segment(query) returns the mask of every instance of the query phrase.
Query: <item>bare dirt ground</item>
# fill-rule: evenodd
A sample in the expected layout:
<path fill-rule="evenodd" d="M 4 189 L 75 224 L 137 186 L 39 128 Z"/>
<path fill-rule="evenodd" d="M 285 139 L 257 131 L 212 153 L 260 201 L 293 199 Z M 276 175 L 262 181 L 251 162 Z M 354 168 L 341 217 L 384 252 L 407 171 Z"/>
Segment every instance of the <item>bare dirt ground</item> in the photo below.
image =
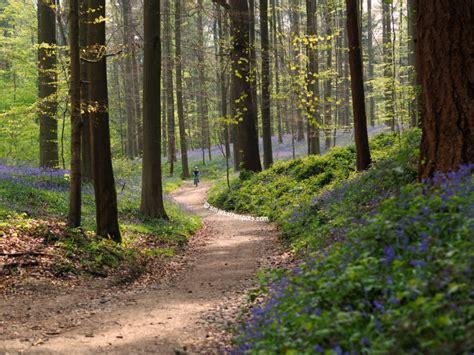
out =
<path fill-rule="evenodd" d="M 65 287 L 33 280 L 23 286 L 28 292 L 19 296 L 6 296 L 0 300 L 0 354 L 32 353 L 37 354 L 63 353 L 74 354 L 137 354 L 144 353 L 167 354 L 200 353 L 223 353 L 228 345 L 230 336 L 226 328 L 234 322 L 240 308 L 246 301 L 246 295 L 256 284 L 257 273 L 260 269 L 283 263 L 286 255 L 278 244 L 276 227 L 268 223 L 239 220 L 231 217 L 220 216 L 204 208 L 209 184 L 203 184 L 196 188 L 188 184 L 171 195 L 176 201 L 203 217 L 205 227 L 193 239 L 184 253 L 169 263 L 172 271 L 146 287 L 112 287 L 99 280 L 92 281 L 87 285 Z"/>

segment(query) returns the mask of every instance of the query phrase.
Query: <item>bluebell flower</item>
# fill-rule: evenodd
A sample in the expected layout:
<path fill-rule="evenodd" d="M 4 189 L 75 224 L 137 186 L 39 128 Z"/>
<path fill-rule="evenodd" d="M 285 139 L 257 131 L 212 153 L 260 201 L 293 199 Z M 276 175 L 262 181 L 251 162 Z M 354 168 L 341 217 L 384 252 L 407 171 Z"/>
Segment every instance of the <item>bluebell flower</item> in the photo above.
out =
<path fill-rule="evenodd" d="M 317 353 L 324 353 L 324 348 L 318 344 L 317 343 L 314 347 L 314 351 Z"/>
<path fill-rule="evenodd" d="M 410 263 L 411 266 L 418 267 L 422 267 L 426 266 L 426 262 L 421 260 L 411 260 Z"/>

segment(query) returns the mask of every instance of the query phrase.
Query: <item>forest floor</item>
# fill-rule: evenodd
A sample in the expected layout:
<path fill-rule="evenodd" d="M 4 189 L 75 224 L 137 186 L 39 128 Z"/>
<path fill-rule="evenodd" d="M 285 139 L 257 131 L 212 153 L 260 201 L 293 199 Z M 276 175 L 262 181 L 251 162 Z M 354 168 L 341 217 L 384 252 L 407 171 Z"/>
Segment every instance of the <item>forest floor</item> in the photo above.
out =
<path fill-rule="evenodd" d="M 0 303 L 0 353 L 67 353 L 71 354 L 98 353 L 132 354 L 149 352 L 163 354 L 192 353 L 200 352 L 213 353 L 221 352 L 230 344 L 231 334 L 229 330 L 234 324 L 242 306 L 246 304 L 249 292 L 258 285 L 258 270 L 292 263 L 291 258 L 278 242 L 278 232 L 274 225 L 262 222 L 248 221 L 218 215 L 204 208 L 209 184 L 205 183 L 196 188 L 188 183 L 171 194 L 172 198 L 195 213 L 203 217 L 204 226 L 190 242 L 185 251 L 166 265 L 167 271 L 156 270 L 160 277 L 149 276 L 151 282 L 119 287 L 110 285 L 104 280 L 97 279 L 85 285 L 64 286 L 49 282 L 35 281 L 22 285 L 28 292 L 4 296 Z"/>

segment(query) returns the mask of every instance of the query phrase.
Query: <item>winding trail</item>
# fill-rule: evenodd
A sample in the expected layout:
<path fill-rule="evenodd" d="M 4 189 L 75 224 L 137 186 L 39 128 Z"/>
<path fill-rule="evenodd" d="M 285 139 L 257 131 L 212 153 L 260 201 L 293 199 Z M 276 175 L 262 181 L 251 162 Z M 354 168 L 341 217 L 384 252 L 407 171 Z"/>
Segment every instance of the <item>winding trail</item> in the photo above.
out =
<path fill-rule="evenodd" d="M 137 354 L 144 353 L 167 354 L 192 353 L 217 353 L 219 340 L 215 335 L 223 328 L 222 313 L 241 305 L 247 291 L 256 285 L 256 275 L 271 253 L 278 249 L 277 232 L 272 224 L 240 220 L 214 214 L 203 207 L 210 184 L 202 184 L 197 188 L 188 183 L 171 195 L 176 201 L 202 217 L 206 227 L 196 237 L 182 257 L 186 265 L 167 282 L 162 282 L 142 290 L 123 290 L 107 295 L 102 288 L 91 285 L 59 293 L 53 290 L 39 289 L 35 297 L 0 300 L 0 317 L 4 320 L 0 325 L 0 352 L 11 354 L 20 353 L 48 354 L 53 353 L 82 354 Z"/>

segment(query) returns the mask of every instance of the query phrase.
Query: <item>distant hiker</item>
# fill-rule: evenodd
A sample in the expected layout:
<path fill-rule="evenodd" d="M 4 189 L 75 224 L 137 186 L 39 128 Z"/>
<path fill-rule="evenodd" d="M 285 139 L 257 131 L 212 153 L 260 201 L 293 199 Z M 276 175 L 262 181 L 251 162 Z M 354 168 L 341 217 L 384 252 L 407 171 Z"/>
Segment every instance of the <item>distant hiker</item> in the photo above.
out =
<path fill-rule="evenodd" d="M 199 179 L 200 177 L 200 172 L 198 167 L 196 166 L 195 165 L 192 175 L 193 173 L 194 181 L 194 185 L 197 187 L 200 181 Z"/>

